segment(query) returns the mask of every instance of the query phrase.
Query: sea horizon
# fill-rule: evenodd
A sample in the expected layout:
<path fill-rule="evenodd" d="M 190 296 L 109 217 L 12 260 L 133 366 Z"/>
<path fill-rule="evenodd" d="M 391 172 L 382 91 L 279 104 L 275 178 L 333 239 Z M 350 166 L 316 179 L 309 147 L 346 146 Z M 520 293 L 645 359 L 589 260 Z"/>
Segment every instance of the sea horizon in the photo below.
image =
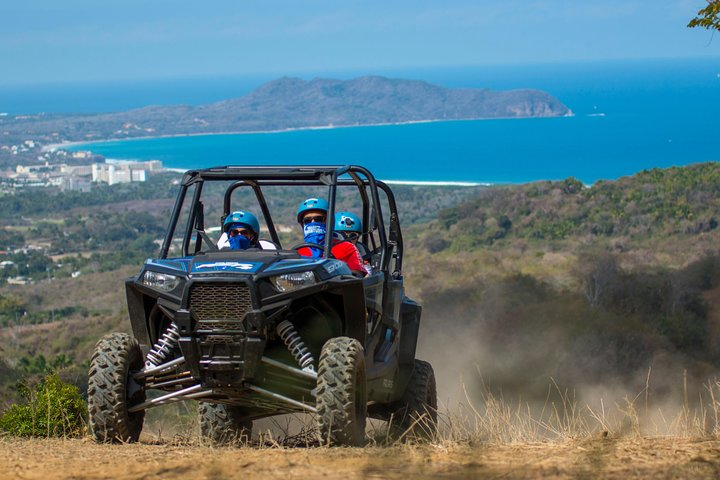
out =
<path fill-rule="evenodd" d="M 612 58 L 591 60 L 578 59 L 572 60 L 514 63 L 462 64 L 441 66 L 383 67 L 370 70 L 349 68 L 334 70 L 271 72 L 240 75 L 204 75 L 163 78 L 126 78 L 115 80 L 98 80 L 0 84 L 0 113 L 15 115 L 44 113 L 75 114 L 110 113 L 151 106 L 170 105 L 201 105 L 243 96 L 267 82 L 284 77 L 293 77 L 309 80 L 316 78 L 330 78 L 346 80 L 363 76 L 380 76 L 420 80 L 450 88 L 478 87 L 499 90 L 518 88 L 537 88 L 553 94 L 554 86 L 563 81 L 554 73 L 578 69 L 614 71 L 619 67 L 627 67 L 632 70 L 643 64 L 652 68 L 669 64 L 706 65 L 710 62 L 720 66 L 720 55 L 699 55 L 691 57 Z"/>

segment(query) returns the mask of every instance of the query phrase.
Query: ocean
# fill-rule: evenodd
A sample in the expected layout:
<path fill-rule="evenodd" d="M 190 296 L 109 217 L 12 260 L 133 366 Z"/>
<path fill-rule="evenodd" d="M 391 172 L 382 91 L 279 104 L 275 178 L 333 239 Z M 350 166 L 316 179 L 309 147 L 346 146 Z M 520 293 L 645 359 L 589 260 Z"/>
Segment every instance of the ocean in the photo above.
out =
<path fill-rule="evenodd" d="M 285 132 L 161 138 L 99 143 L 72 148 L 89 149 L 115 160 L 160 159 L 167 168 L 186 169 L 223 165 L 286 164 L 360 164 L 369 168 L 379 179 L 416 182 L 517 183 L 575 177 L 586 183 L 622 177 L 645 169 L 720 160 L 720 58 L 703 58 L 509 66 L 420 69 L 371 72 L 342 72 L 324 76 L 348 78 L 366 73 L 424 80 L 447 87 L 469 87 L 498 89 L 537 88 L 556 96 L 574 112 L 573 117 L 462 121 L 290 131 Z M 244 94 L 267 79 L 247 79 L 241 80 L 218 79 L 175 84 L 176 91 L 165 89 L 161 102 L 151 99 L 155 87 L 127 86 L 120 96 L 132 105 L 166 103 L 202 103 Z M 83 110 L 84 102 L 75 102 L 75 111 Z M 204 96 L 196 92 L 213 91 Z"/>

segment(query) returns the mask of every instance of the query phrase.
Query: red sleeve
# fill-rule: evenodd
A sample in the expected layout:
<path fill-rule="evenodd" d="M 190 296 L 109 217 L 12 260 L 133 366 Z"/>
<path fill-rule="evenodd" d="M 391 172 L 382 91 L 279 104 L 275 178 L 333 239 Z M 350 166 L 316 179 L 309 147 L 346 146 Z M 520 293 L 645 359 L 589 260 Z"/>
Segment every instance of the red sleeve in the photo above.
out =
<path fill-rule="evenodd" d="M 303 247 L 297 250 L 298 254 L 304 257 L 310 257 L 312 256 L 312 252 L 309 247 Z"/>
<path fill-rule="evenodd" d="M 332 254 L 338 259 L 346 262 L 351 271 L 362 273 L 364 277 L 367 273 L 364 267 L 362 259 L 356 247 L 350 242 L 345 241 L 337 244 L 332 247 Z"/>

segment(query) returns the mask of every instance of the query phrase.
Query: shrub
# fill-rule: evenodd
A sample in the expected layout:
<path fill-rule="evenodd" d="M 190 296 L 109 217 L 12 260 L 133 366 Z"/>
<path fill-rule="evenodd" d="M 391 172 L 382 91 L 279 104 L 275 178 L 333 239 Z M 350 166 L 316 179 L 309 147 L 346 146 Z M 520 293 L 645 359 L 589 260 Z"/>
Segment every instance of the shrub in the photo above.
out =
<path fill-rule="evenodd" d="M 569 177 L 562 182 L 562 187 L 563 193 L 568 194 L 576 194 L 582 191 L 584 186 L 581 181 L 573 177 Z"/>
<path fill-rule="evenodd" d="M 12 404 L 0 417 L 0 430 L 5 431 L 13 435 L 30 437 L 49 437 L 54 436 L 73 437 L 80 436 L 84 430 L 84 419 L 87 413 L 87 407 L 77 387 L 63 382 L 54 372 L 47 376 L 32 389 L 22 384 L 19 391 L 28 403 L 24 405 Z"/>
<path fill-rule="evenodd" d="M 446 249 L 450 244 L 447 240 L 437 235 L 430 235 L 424 240 L 426 250 L 432 254 L 438 253 Z"/>

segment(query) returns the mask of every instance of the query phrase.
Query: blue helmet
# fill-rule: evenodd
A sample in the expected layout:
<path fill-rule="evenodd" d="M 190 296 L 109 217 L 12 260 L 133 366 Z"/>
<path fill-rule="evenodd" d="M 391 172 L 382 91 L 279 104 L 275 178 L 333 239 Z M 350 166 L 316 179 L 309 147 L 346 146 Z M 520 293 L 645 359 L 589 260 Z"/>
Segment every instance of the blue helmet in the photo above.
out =
<path fill-rule="evenodd" d="M 223 231 L 227 232 L 232 224 L 241 224 L 252 230 L 256 235 L 259 233 L 259 222 L 257 218 L 252 213 L 245 211 L 234 211 L 226 217 L 223 223 Z"/>
<path fill-rule="evenodd" d="M 328 209 L 328 203 L 325 199 L 321 198 L 308 198 L 299 205 L 297 212 L 297 219 L 298 223 L 301 223 L 302 217 L 306 212 L 313 211 L 321 211 L 326 213 Z"/>
<path fill-rule="evenodd" d="M 335 219 L 334 230 L 344 232 L 357 232 L 359 235 L 362 231 L 362 222 L 359 216 L 351 212 L 339 212 L 335 214 Z"/>

